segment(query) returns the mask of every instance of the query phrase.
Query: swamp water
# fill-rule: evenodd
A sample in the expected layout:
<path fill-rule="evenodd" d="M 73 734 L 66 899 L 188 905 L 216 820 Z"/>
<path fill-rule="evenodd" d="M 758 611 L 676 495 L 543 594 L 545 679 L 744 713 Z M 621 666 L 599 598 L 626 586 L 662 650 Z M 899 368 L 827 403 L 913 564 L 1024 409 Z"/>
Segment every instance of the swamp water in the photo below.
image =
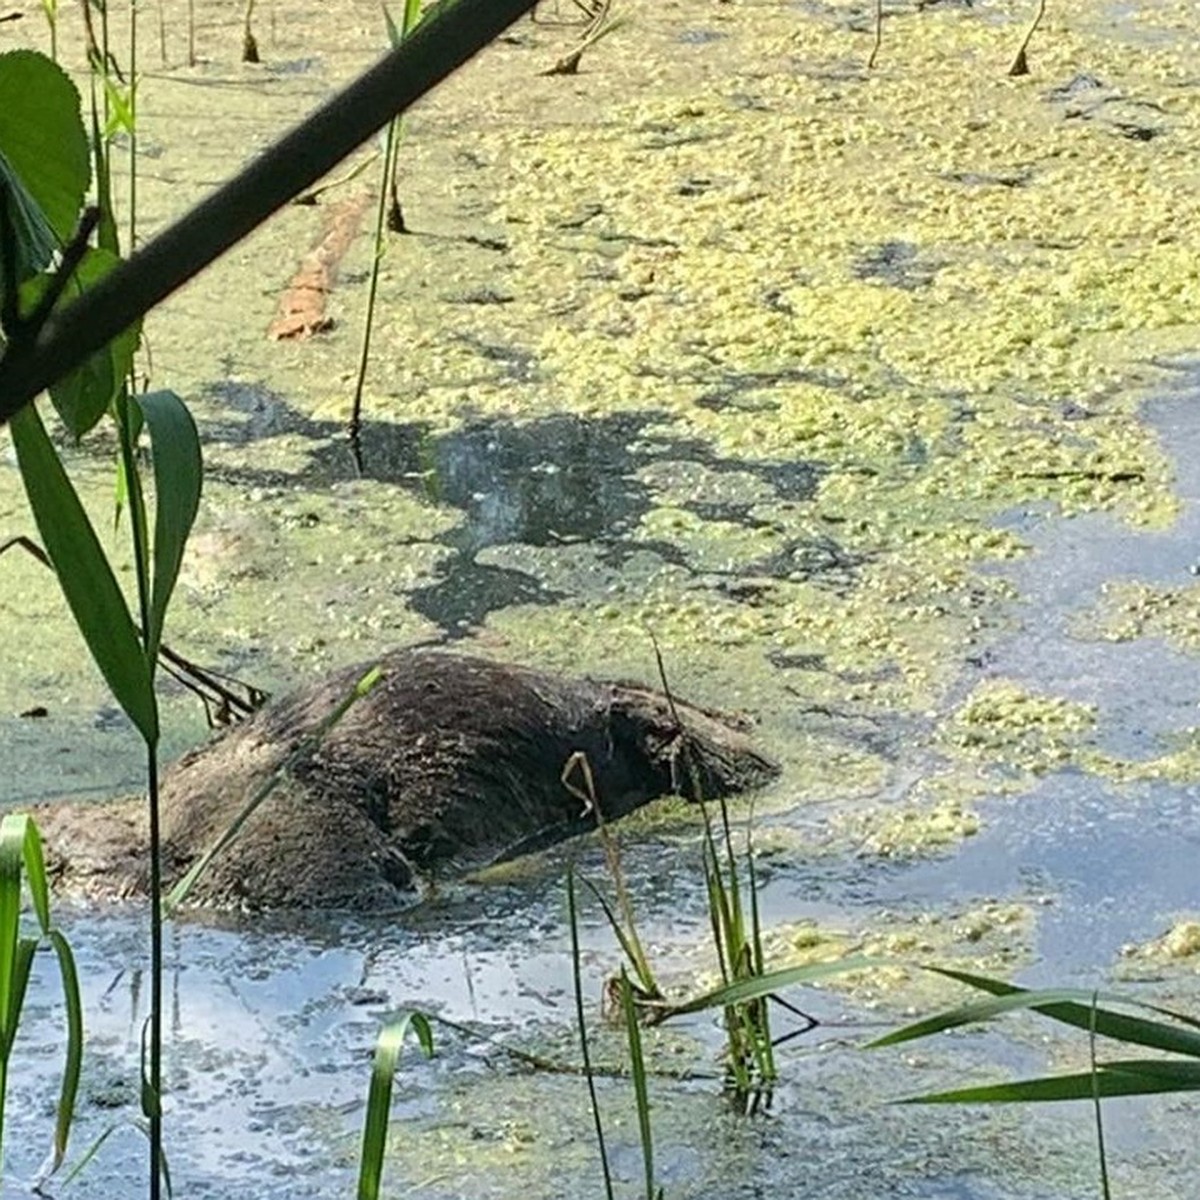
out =
<path fill-rule="evenodd" d="M 574 80 L 537 76 L 570 42 L 570 28 L 525 23 L 419 107 L 406 124 L 404 203 L 414 235 L 391 243 L 384 265 L 360 480 L 341 441 L 371 249 L 360 234 L 329 299 L 333 331 L 305 342 L 264 338 L 302 249 L 320 240 L 326 206 L 288 209 L 160 310 L 148 326 L 156 379 L 192 402 L 206 443 L 207 494 L 167 635 L 182 652 L 276 689 L 403 641 L 436 640 L 560 669 L 653 679 L 652 630 L 681 695 L 753 714 L 785 777 L 755 804 L 766 941 L 778 965 L 855 949 L 1084 985 L 1129 975 L 1151 997 L 1197 1009 L 1193 964 L 1154 954 L 1154 938 L 1194 901 L 1195 747 L 1198 414 L 1194 171 L 1200 115 L 1191 6 L 1060 5 L 1033 41 L 1029 79 L 1005 75 L 1026 15 L 1000 3 L 889 12 L 882 61 L 868 74 L 869 5 L 631 3 L 631 24 L 602 41 Z M 381 924 L 183 922 L 170 934 L 169 1149 L 177 1189 L 185 1195 L 327 1196 L 350 1191 L 372 1044 L 383 1015 L 416 1006 L 538 1054 L 575 1061 L 561 869 L 571 855 L 598 879 L 603 857 L 586 839 Z M 1092 1197 L 1097 1189 L 1090 1125 L 1082 1108 L 923 1112 L 882 1102 L 953 1083 L 1079 1067 L 1087 1048 L 1031 1022 L 870 1055 L 852 1044 L 952 996 L 912 974 L 882 973 L 791 998 L 826 1024 L 780 1049 L 782 1081 L 769 1116 L 738 1121 L 719 1098 L 719 1031 L 708 1017 L 650 1033 L 658 1163 L 668 1196 Z M 239 7 L 203 4 L 198 66 L 181 67 L 183 6 L 166 4 L 168 63 L 148 65 L 139 96 L 141 229 L 162 224 L 372 56 L 383 40 L 375 5 L 342 0 L 263 15 L 263 68 L 238 65 Z M 601 1194 L 582 1079 L 524 1068 L 495 1047 L 440 1026 L 433 1063 L 411 1054 L 398 1082 L 389 1192 L 431 1197 Z M 136 788 L 138 747 L 83 658 L 41 567 L 1 558 L 0 747 L 11 802 Z M 64 912 L 81 963 L 90 1042 L 75 1151 L 136 1113 L 137 1050 L 146 997 L 141 913 Z M 667 984 L 683 989 L 711 983 L 695 815 L 668 804 L 623 824 L 625 854 L 646 943 Z M 1195 1175 L 1193 1106 L 1175 1101 L 1108 1106 L 1116 1194 L 1187 1198 Z M 29 1180 L 48 1140 L 61 1022 L 47 960 L 39 962 L 11 1081 L 6 1173 Z M 145 1143 L 124 1126 L 64 1194 L 140 1195 Z M 629 1084 L 600 1084 L 622 1190 L 636 1193 L 641 1169 Z M 592 1012 L 618 957 L 596 911 L 585 910 L 585 982 Z M 90 446 L 64 451 L 102 526 L 111 495 L 110 458 Z M 166 690 L 167 754 L 204 736 L 193 701 Z M 11 460 L 0 471 L 0 533 L 32 532 Z M 617 1035 L 600 1032 L 599 1056 L 618 1060 Z M 84 61 L 64 27 L 63 61 Z M 20 36 L 39 36 L 31 5 Z"/>

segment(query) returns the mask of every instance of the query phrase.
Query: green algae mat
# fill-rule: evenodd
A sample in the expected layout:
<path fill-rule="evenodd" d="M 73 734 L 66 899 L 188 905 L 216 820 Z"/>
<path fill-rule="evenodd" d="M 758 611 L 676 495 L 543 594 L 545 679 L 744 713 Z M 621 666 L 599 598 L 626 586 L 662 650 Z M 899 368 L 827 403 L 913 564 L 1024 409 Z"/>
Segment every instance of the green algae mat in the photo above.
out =
<path fill-rule="evenodd" d="M 1055 0 L 1030 41 L 1027 75 L 1008 74 L 1033 6 L 1009 3 L 887 5 L 874 67 L 874 6 L 850 3 L 623 3 L 624 24 L 586 53 L 578 76 L 542 76 L 575 37 L 569 4 L 545 4 L 406 118 L 400 182 L 409 234 L 387 241 L 366 398 L 365 475 L 358 478 L 343 437 L 367 292 L 372 146 L 346 165 L 365 169 L 309 205 L 289 207 L 149 318 L 147 370 L 195 405 L 209 469 L 202 517 L 183 574 L 168 640 L 188 656 L 275 688 L 400 643 L 434 639 L 556 668 L 653 679 L 653 635 L 680 694 L 752 715 L 787 772 L 759 807 L 768 868 L 830 875 L 822 896 L 837 911 L 847 850 L 874 863 L 950 853 L 999 819 L 984 798 L 1026 795 L 1064 771 L 1113 785 L 1200 776 L 1192 731 L 1135 756 L 1105 744 L 1102 706 L 1051 681 L 992 669 L 994 649 L 1041 622 L 1027 585 L 1037 526 L 1106 518 L 1135 539 L 1163 535 L 1184 511 L 1167 445 L 1143 417 L 1145 401 L 1174 385 L 1200 348 L 1197 183 L 1200 125 L 1195 13 L 1183 2 L 1145 6 Z M 346 0 L 257 14 L 261 65 L 240 64 L 241 6 L 201 4 L 190 64 L 182 3 L 143 18 L 138 117 L 138 235 L 147 238 L 379 54 L 387 40 L 375 5 Z M 0 742 L 16 800 L 135 787 L 139 755 L 86 661 L 42 567 L 12 552 L 1 559 Z M 1194 656 L 1194 584 L 1119 579 L 1072 618 L 1087 645 L 1161 641 Z M 867 919 L 778 935 L 781 955 L 861 939 L 929 940 Z M 64 448 L 95 513 L 111 504 L 110 446 Z M 32 532 L 11 457 L 0 463 L 0 537 Z M 1032 915 L 994 922 L 996 963 L 1029 957 Z M 200 739 L 203 719 L 186 696 L 167 698 L 170 750 Z M 298 280 L 320 289 L 321 315 L 278 337 Z M 690 837 L 687 815 L 673 808 L 635 822 L 633 836 Z M 33 11 L 0 27 L 0 46 L 46 42 Z M 68 68 L 84 63 L 78 30 L 63 20 L 59 54 Z M 789 822 L 798 804 L 822 815 Z"/>

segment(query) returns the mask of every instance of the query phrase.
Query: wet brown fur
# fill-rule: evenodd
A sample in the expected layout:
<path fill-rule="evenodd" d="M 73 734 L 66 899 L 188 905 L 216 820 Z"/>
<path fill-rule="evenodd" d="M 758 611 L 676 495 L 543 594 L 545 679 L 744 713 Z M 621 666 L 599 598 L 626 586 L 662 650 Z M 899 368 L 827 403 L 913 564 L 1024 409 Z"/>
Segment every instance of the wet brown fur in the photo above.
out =
<path fill-rule="evenodd" d="M 679 701 L 673 707 L 662 693 L 635 685 L 570 678 L 469 656 L 425 650 L 398 650 L 379 659 L 385 678 L 347 713 L 315 751 L 300 757 L 234 841 L 215 859 L 190 897 L 196 903 L 253 909 L 283 907 L 377 909 L 410 901 L 420 878 L 461 870 L 580 832 L 595 821 L 562 781 L 563 766 L 576 750 L 586 754 L 604 816 L 613 819 L 667 793 L 714 798 L 765 783 L 777 773 L 777 765 L 754 749 L 739 721 Z M 179 878 L 373 664 L 348 667 L 265 708 L 243 724 L 183 757 L 164 777 L 161 802 L 165 879 Z M 102 897 L 136 896 L 147 888 L 145 801 L 130 799 L 104 805 L 60 804 L 38 812 L 58 882 L 66 889 Z"/>

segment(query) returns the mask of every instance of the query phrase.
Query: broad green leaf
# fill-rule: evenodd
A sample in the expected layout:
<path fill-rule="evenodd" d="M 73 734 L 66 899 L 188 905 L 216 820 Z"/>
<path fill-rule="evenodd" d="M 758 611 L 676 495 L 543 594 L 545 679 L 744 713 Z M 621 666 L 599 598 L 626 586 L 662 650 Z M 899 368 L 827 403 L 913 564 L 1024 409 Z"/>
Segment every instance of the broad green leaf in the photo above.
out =
<path fill-rule="evenodd" d="M 9 423 L 26 492 L 47 553 L 53 564 L 74 619 L 97 665 L 118 702 L 151 747 L 158 742 L 158 718 L 151 673 L 130 612 L 94 530 L 47 435 L 34 404 L 19 411 Z"/>
<path fill-rule="evenodd" d="M 153 459 L 156 515 L 154 530 L 153 583 L 149 628 L 146 632 L 146 661 L 154 662 L 162 636 L 168 604 L 177 579 L 185 548 L 198 508 L 202 482 L 202 464 L 199 438 L 195 424 L 184 402 L 173 392 L 161 391 L 145 395 L 137 399 L 150 436 Z"/>
<path fill-rule="evenodd" d="M 45 56 L 28 50 L 16 50 L 0 55 L 0 151 L 36 203 L 60 243 L 72 238 L 90 179 L 87 139 L 81 117 L 79 93 L 65 72 Z"/>
<path fill-rule="evenodd" d="M 89 358 L 78 368 L 51 385 L 49 390 L 51 399 L 64 424 L 75 438 L 81 437 L 100 420 L 129 374 L 140 337 L 140 321 L 125 330 L 106 347 Z M 116 255 L 106 250 L 88 249 L 63 293 L 60 303 L 68 303 L 101 280 L 121 261 Z M 50 274 L 45 274 L 27 282 L 21 290 L 23 310 L 27 311 L 37 303 L 50 283 Z"/>
<path fill-rule="evenodd" d="M 411 1027 L 425 1056 L 430 1059 L 434 1052 L 432 1033 L 428 1020 L 423 1014 L 412 1012 L 384 1027 L 378 1037 L 369 1088 L 357 1193 L 358 1200 L 377 1200 L 386 1146 L 392 1087 L 400 1054 L 408 1031 Z"/>

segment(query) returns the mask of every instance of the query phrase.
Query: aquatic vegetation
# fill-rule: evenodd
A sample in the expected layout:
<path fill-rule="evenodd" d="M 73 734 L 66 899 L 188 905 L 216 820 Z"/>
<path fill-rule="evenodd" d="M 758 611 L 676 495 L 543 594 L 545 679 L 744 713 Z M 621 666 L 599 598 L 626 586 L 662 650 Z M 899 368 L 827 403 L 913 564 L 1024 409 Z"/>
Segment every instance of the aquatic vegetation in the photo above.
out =
<path fill-rule="evenodd" d="M 977 686 L 951 719 L 943 734 L 946 744 L 970 756 L 1004 764 L 1011 768 L 1038 774 L 1064 765 L 1080 752 L 1095 724 L 1095 707 L 1053 696 L 1036 695 L 1007 680 L 988 680 Z"/>
<path fill-rule="evenodd" d="M 1173 920 L 1169 928 L 1161 934 L 1142 943 L 1132 943 L 1121 947 L 1121 958 L 1117 968 L 1119 974 L 1126 978 L 1160 977 L 1165 969 L 1180 967 L 1192 970 L 1200 970 L 1200 921 L 1192 914 L 1181 914 Z"/>
<path fill-rule="evenodd" d="M 1178 586 L 1158 586 L 1140 581 L 1115 581 L 1104 584 L 1096 611 L 1079 617 L 1078 626 L 1081 633 L 1108 641 L 1123 642 L 1145 637 L 1161 637 L 1177 648 L 1192 653 L 1200 652 L 1200 585 Z"/>
<path fill-rule="evenodd" d="M 836 820 L 850 835 L 860 840 L 861 852 L 902 859 L 950 850 L 963 840 L 976 834 L 980 827 L 980 817 L 959 796 L 945 796 L 933 806 L 910 804 L 878 808 L 868 812 L 852 811 Z"/>
<path fill-rule="evenodd" d="M 1081 1072 L 956 1089 L 911 1097 L 903 1103 L 936 1104 L 979 1103 L 1027 1103 L 1051 1101 L 1087 1100 L 1092 1104 L 1097 1143 L 1101 1191 L 1107 1200 L 1111 1193 L 1102 1114 L 1103 1098 L 1200 1091 L 1200 1023 L 1190 1015 L 1114 992 L 1073 988 L 1023 989 L 997 979 L 961 971 L 935 967 L 929 969 L 942 976 L 991 994 L 992 1000 L 970 1002 L 900 1028 L 870 1043 L 873 1049 L 905 1043 L 976 1022 L 993 1020 L 1008 1012 L 1027 1010 L 1088 1033 L 1089 1069 Z M 1100 1037 L 1116 1042 L 1120 1047 L 1145 1047 L 1157 1053 L 1149 1058 L 1101 1058 L 1098 1054 Z M 1146 1016 L 1114 1011 L 1112 1004 L 1134 1009 Z"/>
<path fill-rule="evenodd" d="M 695 64 L 652 63 L 644 100 L 599 103 L 597 71 L 586 80 L 596 124 L 539 131 L 504 122 L 460 142 L 486 184 L 463 194 L 472 219 L 504 227 L 497 286 L 485 293 L 448 236 L 383 277 L 379 413 L 441 434 L 482 418 L 660 409 L 660 426 L 705 459 L 812 463 L 809 493 L 763 485 L 742 512 L 697 510 L 718 471 L 688 492 L 668 470 L 638 472 L 649 493 L 626 547 L 563 545 L 485 547 L 479 564 L 528 574 L 567 603 L 499 603 L 461 625 L 496 650 L 511 642 L 546 662 L 640 670 L 647 624 L 693 676 L 751 711 L 763 708 L 795 771 L 772 804 L 885 791 L 888 739 L 930 729 L 961 779 L 978 764 L 1035 773 L 1068 764 L 1098 769 L 1087 711 L 1028 694 L 978 694 L 945 720 L 963 659 L 988 645 L 1012 588 L 987 568 L 1024 552 L 1021 537 L 992 523 L 1005 510 L 1111 511 L 1136 524 L 1162 526 L 1174 511 L 1163 452 L 1132 416 L 1140 392 L 1156 380 L 1155 355 L 1193 342 L 1197 278 L 1186 232 L 1193 220 L 1194 99 L 1179 83 L 1187 64 L 1160 31 L 1192 14 L 1175 2 L 1121 18 L 1147 37 L 1136 48 L 1098 28 L 1086 5 L 1062 0 L 1034 45 L 1032 77 L 1003 79 L 1016 27 L 990 24 L 960 5 L 890 15 L 886 56 L 865 76 L 866 39 L 836 7 L 767 6 L 724 22 L 747 69 L 697 80 Z M 216 449 L 230 473 L 215 486 L 231 509 L 210 519 L 212 561 L 196 556 L 183 567 L 201 602 L 187 620 L 205 645 L 253 644 L 271 664 L 365 656 L 379 642 L 440 635 L 444 623 L 409 601 L 415 587 L 458 586 L 446 533 L 467 502 L 367 485 L 308 500 L 304 442 L 286 436 Z M 163 344 L 219 345 L 234 369 L 303 399 L 303 410 L 345 419 L 339 346 L 307 357 L 285 350 L 267 369 L 246 353 L 257 311 L 251 298 L 240 328 L 164 327 Z M 899 813 L 865 813 L 858 841 L 867 854 L 906 856 L 971 835 L 976 788 L 960 798 L 920 795 Z M 275 495 L 245 484 L 264 518 L 240 543 L 234 519 L 247 461 L 281 476 Z M 423 271 L 456 295 L 504 297 L 447 311 L 412 284 Z M 1074 81 L 1082 66 L 1127 94 L 1096 108 Z M 882 951 L 926 953 L 936 940 L 910 929 L 877 936 Z M 1013 928 L 987 914 L 962 922 L 964 939 Z M 529 1138 L 516 1120 L 496 1153 L 521 1153 Z M 613 594 L 580 593 L 605 564 Z M 1123 133 L 1110 116 L 1138 104 L 1136 130 Z M 219 370 L 202 354 L 187 369 L 205 383 Z M 1153 770 L 1187 770 L 1187 746 Z M 956 101 L 930 107 L 930 77 Z M 329 622 L 335 601 L 362 619 Z M 210 294 L 231 294 L 232 267 Z"/>
<path fill-rule="evenodd" d="M 37 827 L 26 815 L 8 813 L 0 822 L 0 1153 L 3 1149 L 3 1135 L 10 1066 L 36 950 L 44 943 L 52 948 L 58 961 L 66 1012 L 65 1061 L 60 1093 L 55 1110 L 56 1122 L 52 1153 L 44 1171 L 49 1175 L 58 1169 L 66 1155 L 79 1083 L 83 1049 L 83 1021 L 78 980 L 72 949 L 64 934 L 52 923 L 47 879 Z M 38 927 L 38 937 L 21 933 L 23 882 L 27 885 Z"/>
<path fill-rule="evenodd" d="M 364 1123 L 362 1148 L 359 1158 L 359 1177 L 356 1200 L 377 1200 L 387 1146 L 391 1094 L 398 1062 L 408 1031 L 412 1030 L 425 1057 L 430 1059 L 434 1052 L 433 1036 L 428 1019 L 421 1013 L 409 1012 L 388 1023 L 379 1033 L 376 1044 Z"/>

